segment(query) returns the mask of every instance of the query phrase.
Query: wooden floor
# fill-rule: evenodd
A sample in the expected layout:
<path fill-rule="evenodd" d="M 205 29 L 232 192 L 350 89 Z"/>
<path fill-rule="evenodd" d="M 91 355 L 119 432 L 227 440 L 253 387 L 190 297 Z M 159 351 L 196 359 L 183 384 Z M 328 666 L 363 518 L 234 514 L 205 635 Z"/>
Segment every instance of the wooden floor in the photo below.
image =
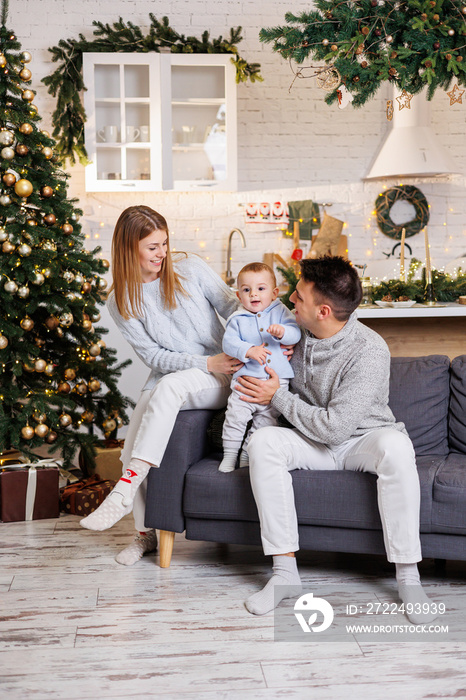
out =
<path fill-rule="evenodd" d="M 163 700 L 219 700 L 312 699 L 316 700 L 466 698 L 466 642 L 409 643 L 292 643 L 273 641 L 273 615 L 252 617 L 242 605 L 245 598 L 262 586 L 269 574 L 270 560 L 263 558 L 260 548 L 189 542 L 177 535 L 171 569 L 160 569 L 157 555 L 148 556 L 132 568 L 120 566 L 112 558 L 133 536 L 130 516 L 105 534 L 81 530 L 76 516 L 64 516 L 57 520 L 0 524 L 1 567 L 0 572 L 0 698 L 8 700 L 82 700 L 93 698 L 159 698 Z M 305 584 L 348 582 L 374 587 L 394 585 L 393 568 L 380 557 L 331 555 L 307 552 L 300 555 L 300 570 Z M 466 581 L 466 563 L 447 562 L 446 573 L 436 572 L 430 559 L 420 568 L 427 588 L 445 584 L 459 591 Z"/>

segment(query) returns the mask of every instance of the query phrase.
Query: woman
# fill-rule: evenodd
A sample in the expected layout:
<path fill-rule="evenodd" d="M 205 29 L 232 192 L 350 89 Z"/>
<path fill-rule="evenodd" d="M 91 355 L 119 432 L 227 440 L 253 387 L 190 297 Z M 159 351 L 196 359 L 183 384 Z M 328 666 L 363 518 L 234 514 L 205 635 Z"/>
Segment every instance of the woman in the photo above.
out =
<path fill-rule="evenodd" d="M 151 467 L 159 468 L 179 410 L 199 408 L 219 409 L 225 405 L 228 397 L 231 375 L 244 365 L 221 351 L 224 328 L 217 315 L 226 318 L 237 309 L 238 303 L 234 294 L 201 258 L 195 255 L 179 254 L 173 260 L 170 251 L 167 221 L 162 216 L 145 205 L 128 207 L 118 219 L 113 236 L 112 251 L 113 287 L 107 303 L 111 315 L 124 336 L 151 371 L 132 416 L 121 457 L 124 467 L 123 475 L 111 493 L 98 509 L 79 522 L 83 527 L 93 530 L 106 530 L 132 510 L 138 533 L 133 543 L 116 556 L 120 564 L 131 565 L 157 546 L 156 532 L 145 528 L 144 517 L 146 494 L 146 478 Z"/>

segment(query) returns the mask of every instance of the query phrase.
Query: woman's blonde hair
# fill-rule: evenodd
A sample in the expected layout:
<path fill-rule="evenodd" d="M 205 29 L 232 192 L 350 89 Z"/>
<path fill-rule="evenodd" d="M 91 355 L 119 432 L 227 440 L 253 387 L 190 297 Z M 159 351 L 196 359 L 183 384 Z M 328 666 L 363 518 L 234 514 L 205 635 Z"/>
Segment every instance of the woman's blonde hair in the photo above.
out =
<path fill-rule="evenodd" d="M 175 272 L 170 251 L 168 226 L 164 217 L 156 211 L 145 205 L 130 206 L 122 212 L 115 226 L 112 243 L 112 261 L 113 283 L 111 288 L 114 292 L 116 304 L 119 312 L 124 319 L 141 316 L 143 296 L 142 289 L 143 284 L 139 256 L 139 242 L 156 230 L 166 231 L 167 236 L 167 253 L 162 264 L 160 276 L 161 291 L 164 299 L 164 306 L 170 310 L 176 308 L 176 292 L 185 293 L 181 283 L 180 276 Z"/>

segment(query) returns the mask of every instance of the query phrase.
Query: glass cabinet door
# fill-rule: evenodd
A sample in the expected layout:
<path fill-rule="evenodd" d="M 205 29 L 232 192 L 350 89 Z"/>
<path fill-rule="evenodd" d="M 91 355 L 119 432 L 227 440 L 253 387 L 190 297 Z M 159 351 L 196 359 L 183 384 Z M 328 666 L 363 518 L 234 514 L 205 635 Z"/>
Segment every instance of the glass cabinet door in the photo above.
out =
<path fill-rule="evenodd" d="M 85 96 L 85 109 L 87 117 L 85 136 L 86 149 L 91 163 L 86 169 L 86 189 L 91 191 L 140 190 L 162 189 L 162 161 L 160 112 L 154 108 L 159 100 L 160 64 L 157 55 L 137 54 L 115 54 L 83 53 L 84 84 L 88 87 Z"/>
<path fill-rule="evenodd" d="M 223 190 L 236 189 L 236 91 L 235 68 L 231 62 L 231 57 L 226 55 L 187 55 L 178 54 L 171 56 L 171 111 L 173 187 L 178 190 L 195 189 L 218 189 Z"/>
<path fill-rule="evenodd" d="M 84 83 L 87 89 L 83 98 L 86 113 L 85 142 L 90 164 L 86 169 L 86 190 L 91 191 L 137 191 L 214 189 L 219 190 L 236 190 L 236 72 L 229 55 L 135 54 L 83 53 Z"/>

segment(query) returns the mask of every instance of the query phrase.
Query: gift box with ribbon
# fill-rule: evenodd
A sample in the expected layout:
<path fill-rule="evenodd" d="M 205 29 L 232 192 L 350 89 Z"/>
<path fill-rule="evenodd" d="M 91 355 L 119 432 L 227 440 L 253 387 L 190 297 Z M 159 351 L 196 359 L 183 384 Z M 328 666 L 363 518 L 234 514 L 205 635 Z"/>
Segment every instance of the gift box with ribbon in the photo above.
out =
<path fill-rule="evenodd" d="M 3 522 L 9 522 L 26 521 L 59 517 L 59 472 L 62 462 L 46 459 L 33 462 L 19 462 L 11 464 L 11 459 L 0 467 L 0 517 Z"/>
<path fill-rule="evenodd" d="M 122 474 L 122 463 L 120 459 L 121 452 L 124 445 L 124 440 L 114 439 L 106 439 L 102 446 L 95 448 L 95 467 L 90 462 L 82 450 L 79 455 L 79 465 L 84 475 L 89 476 L 95 473 L 99 474 L 100 479 L 118 481 Z"/>
<path fill-rule="evenodd" d="M 67 513 L 83 516 L 89 515 L 101 504 L 114 487 L 115 481 L 100 478 L 97 473 L 92 476 L 81 480 L 67 486 L 61 490 L 60 501 L 60 509 Z"/>

